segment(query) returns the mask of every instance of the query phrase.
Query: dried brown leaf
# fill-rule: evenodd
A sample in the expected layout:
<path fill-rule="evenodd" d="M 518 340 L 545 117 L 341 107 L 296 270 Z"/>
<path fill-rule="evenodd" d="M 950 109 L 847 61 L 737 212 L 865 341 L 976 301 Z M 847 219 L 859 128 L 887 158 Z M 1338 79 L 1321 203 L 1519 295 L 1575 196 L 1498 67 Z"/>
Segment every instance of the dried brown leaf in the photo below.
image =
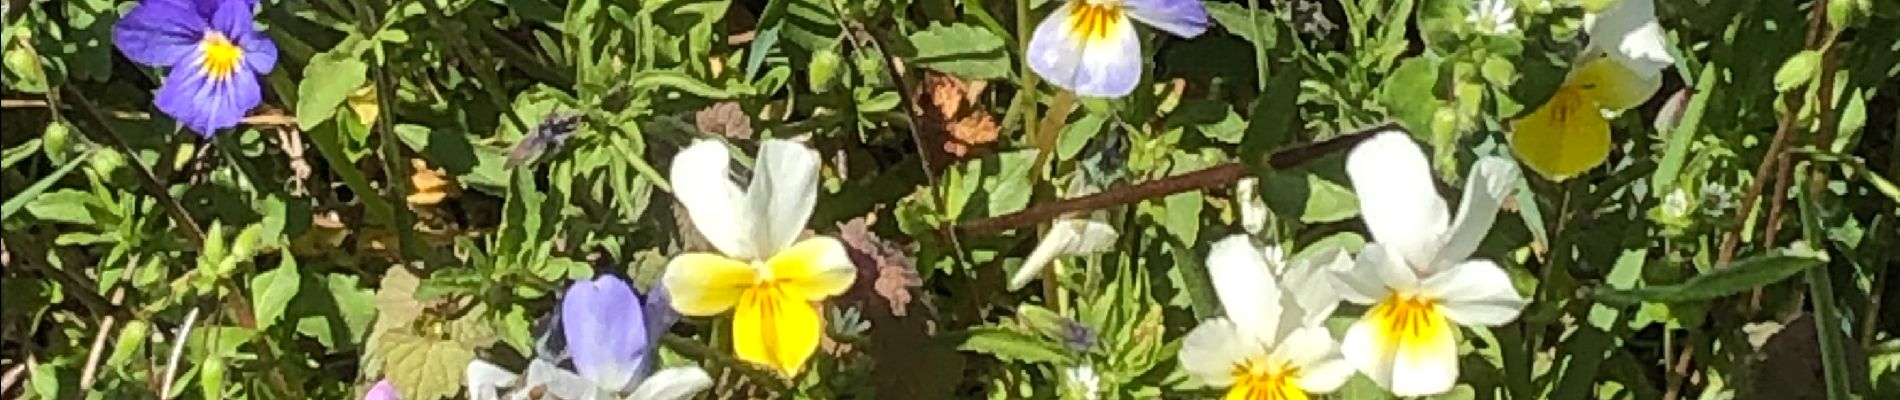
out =
<path fill-rule="evenodd" d="M 750 139 L 753 133 L 751 125 L 751 118 L 737 102 L 720 102 L 696 113 L 695 118 L 697 127 L 703 132 L 714 135 L 735 139 Z"/>

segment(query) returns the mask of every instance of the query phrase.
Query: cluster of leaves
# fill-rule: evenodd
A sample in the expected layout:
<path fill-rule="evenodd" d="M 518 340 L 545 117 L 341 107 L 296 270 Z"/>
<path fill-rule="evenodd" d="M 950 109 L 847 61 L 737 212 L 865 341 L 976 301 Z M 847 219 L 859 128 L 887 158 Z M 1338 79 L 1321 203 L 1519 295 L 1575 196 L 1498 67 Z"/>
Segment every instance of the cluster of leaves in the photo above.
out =
<path fill-rule="evenodd" d="M 811 229 L 840 234 L 861 268 L 857 287 L 827 306 L 825 346 L 809 372 L 789 381 L 732 359 L 721 320 L 689 319 L 668 333 L 667 363 L 699 363 L 719 379 L 713 397 L 1148 398 L 1217 394 L 1188 378 L 1173 355 L 1196 322 L 1221 314 L 1202 264 L 1210 242 L 1241 229 L 1241 198 L 1221 182 L 1191 182 L 1207 189 L 1143 196 L 1133 186 L 1241 164 L 1256 178 L 1271 215 L 1263 237 L 1294 250 L 1357 249 L 1367 242 L 1341 158 L 1304 146 L 1393 120 L 1431 148 L 1436 177 L 1453 184 L 1476 156 L 1509 154 L 1504 131 L 1557 88 L 1581 46 L 1581 14 L 1604 1 L 1516 1 L 1518 31 L 1479 30 L 1465 1 L 1439 0 L 1205 2 L 1216 28 L 1191 41 L 1143 33 L 1158 46 L 1141 88 L 1125 99 L 1075 99 L 1039 84 L 1021 63 L 1031 26 L 1058 1 L 908 0 L 261 0 L 258 24 L 281 47 L 280 65 L 263 79 L 266 101 L 240 126 L 207 139 L 180 129 L 150 105 L 163 73 L 131 63 L 112 49 L 112 27 L 132 1 L 5 2 L 1 260 L 0 395 L 30 398 L 351 398 L 386 377 L 409 399 L 459 398 L 465 365 L 476 357 L 519 366 L 538 351 L 557 292 L 571 280 L 611 272 L 650 288 L 672 254 L 706 248 L 669 194 L 665 160 L 694 139 L 720 136 L 745 148 L 761 138 L 803 138 L 827 160 Z M 1528 176 L 1478 253 L 1503 265 L 1532 303 L 1517 323 L 1465 331 L 1462 384 L 1443 398 L 1823 398 L 1830 379 L 1868 399 L 1900 397 L 1900 283 L 1890 275 L 1900 237 L 1900 118 L 1900 6 L 1869 0 L 1662 1 L 1657 8 L 1679 58 L 1658 98 L 1614 120 L 1614 153 L 1608 165 L 1563 183 Z M 1036 244 L 1036 229 L 964 229 L 1032 213 L 1086 185 L 1128 200 L 1100 209 L 1121 234 L 1103 254 L 1059 261 L 1040 290 L 1009 291 L 1003 283 Z M 1336 398 L 1381 398 L 1385 392 L 1357 377 Z"/>

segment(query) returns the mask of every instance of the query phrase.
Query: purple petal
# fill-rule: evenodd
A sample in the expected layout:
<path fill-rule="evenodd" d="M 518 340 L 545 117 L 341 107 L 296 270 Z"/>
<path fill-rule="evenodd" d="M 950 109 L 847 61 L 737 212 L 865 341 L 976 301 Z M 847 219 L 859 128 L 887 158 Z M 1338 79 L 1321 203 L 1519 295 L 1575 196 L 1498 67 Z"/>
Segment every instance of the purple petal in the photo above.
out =
<path fill-rule="evenodd" d="M 225 3 L 239 3 L 247 12 L 261 0 L 168 0 L 183 3 L 189 2 L 195 11 L 205 19 L 208 20 L 214 18 L 218 11 L 225 6 Z"/>
<path fill-rule="evenodd" d="M 239 46 L 243 54 L 242 63 L 251 71 L 260 75 L 268 74 L 274 67 L 278 57 L 278 49 L 267 34 L 253 30 L 247 34 L 235 37 L 235 44 Z"/>
<path fill-rule="evenodd" d="M 562 315 L 563 329 L 576 371 L 582 376 L 609 390 L 622 391 L 631 384 L 646 349 L 648 337 L 641 304 L 625 281 L 610 275 L 602 275 L 591 281 L 579 281 L 570 286 L 562 303 Z"/>
<path fill-rule="evenodd" d="M 400 395 L 388 379 L 383 379 L 373 386 L 364 396 L 363 400 L 400 400 Z"/>
<path fill-rule="evenodd" d="M 207 19 L 200 16 L 182 0 L 148 0 L 137 5 L 116 24 L 114 30 L 114 44 L 132 61 L 151 66 L 171 66 L 195 52 L 209 28 Z"/>
<path fill-rule="evenodd" d="M 1204 7 L 1199 0 L 1124 0 L 1123 4 L 1127 9 L 1130 16 L 1141 22 L 1183 38 L 1193 38 L 1204 32 L 1209 25 L 1209 19 Z"/>
<path fill-rule="evenodd" d="M 261 93 L 255 75 L 244 73 L 232 73 L 226 79 L 218 80 L 208 77 L 202 65 L 202 55 L 195 52 L 186 60 L 175 65 L 154 100 L 161 111 L 203 136 L 208 137 L 220 129 L 236 126 L 252 108 L 261 103 Z"/>
<path fill-rule="evenodd" d="M 249 70 L 259 74 L 268 74 L 277 61 L 278 51 L 273 41 L 267 36 L 256 30 L 253 24 L 252 0 L 223 0 L 218 3 L 217 12 L 211 20 L 211 25 L 239 46 L 243 55 L 241 60 Z"/>

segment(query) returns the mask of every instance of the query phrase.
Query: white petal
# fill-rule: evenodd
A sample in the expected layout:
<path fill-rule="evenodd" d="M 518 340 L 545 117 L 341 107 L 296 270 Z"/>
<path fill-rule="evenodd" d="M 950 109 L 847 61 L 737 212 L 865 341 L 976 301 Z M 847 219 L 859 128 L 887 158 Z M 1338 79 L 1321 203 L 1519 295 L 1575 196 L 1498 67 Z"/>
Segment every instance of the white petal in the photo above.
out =
<path fill-rule="evenodd" d="M 1379 243 L 1369 243 L 1363 248 L 1350 269 L 1334 272 L 1332 282 L 1341 299 L 1358 304 L 1371 304 L 1383 300 L 1394 292 L 1407 293 L 1417 290 L 1419 284 L 1417 275 Z"/>
<path fill-rule="evenodd" d="M 1191 331 L 1184 337 L 1178 357 L 1185 369 L 1192 375 L 1213 387 L 1224 387 L 1232 384 L 1235 365 L 1241 365 L 1251 356 L 1255 355 L 1264 348 L 1252 344 L 1241 336 L 1233 322 L 1226 318 L 1215 318 L 1202 323 Z"/>
<path fill-rule="evenodd" d="M 1458 374 L 1456 340 L 1450 324 L 1442 323 L 1424 340 L 1410 340 L 1382 332 L 1383 326 L 1376 316 L 1369 314 L 1349 328 L 1341 347 L 1342 354 L 1349 363 L 1376 383 L 1401 397 L 1424 396 L 1448 391 L 1454 383 Z"/>
<path fill-rule="evenodd" d="M 552 363 L 538 359 L 531 363 L 525 375 L 521 389 L 517 390 L 515 397 L 519 398 L 523 395 L 539 391 L 544 391 L 555 398 L 566 399 L 593 399 L 600 398 L 601 389 L 596 383 L 568 370 L 562 369 Z"/>
<path fill-rule="evenodd" d="M 1086 255 L 1105 251 L 1113 245 L 1119 234 L 1113 227 L 1101 219 L 1082 219 L 1064 218 L 1055 222 L 1011 279 L 1008 286 L 1009 291 L 1017 291 L 1041 275 L 1042 270 L 1057 257 Z"/>
<path fill-rule="evenodd" d="M 1041 22 L 1031 39 L 1027 55 L 1032 70 L 1055 86 L 1089 97 L 1120 97 L 1132 93 L 1142 74 L 1142 53 L 1138 36 L 1131 19 L 1123 15 L 1090 20 L 1103 22 L 1095 33 L 1077 32 L 1075 22 L 1086 18 L 1077 16 L 1077 2 L 1066 2 Z"/>
<path fill-rule="evenodd" d="M 1590 37 L 1590 47 L 1606 53 L 1620 63 L 1646 77 L 1652 77 L 1675 62 L 1668 48 L 1668 40 L 1658 22 L 1654 8 L 1653 0 L 1622 0 L 1599 13 L 1585 16 L 1585 28 Z"/>
<path fill-rule="evenodd" d="M 711 387 L 714 383 L 709 375 L 703 370 L 696 366 L 685 366 L 665 369 L 657 372 L 639 385 L 625 400 L 678 400 L 690 398 L 694 395 Z"/>
<path fill-rule="evenodd" d="M 1433 261 L 1447 223 L 1446 206 L 1434 187 L 1430 166 L 1423 152 L 1403 130 L 1388 130 L 1363 141 L 1352 150 L 1347 159 L 1347 170 L 1358 198 L 1363 219 L 1375 241 L 1401 256 L 1412 265 L 1424 265 Z"/>
<path fill-rule="evenodd" d="M 745 193 L 754 226 L 754 240 L 758 256 L 767 257 L 791 245 L 803 231 L 815 206 L 818 186 L 819 164 L 817 152 L 797 142 L 773 139 L 762 141 L 751 184 Z"/>
<path fill-rule="evenodd" d="M 1250 242 L 1248 236 L 1236 234 L 1223 239 L 1212 245 L 1206 264 L 1210 278 L 1226 315 L 1245 336 L 1256 338 L 1264 344 L 1271 345 L 1280 335 L 1283 307 L 1283 295 L 1280 287 L 1260 253 Z"/>
<path fill-rule="evenodd" d="M 1470 260 L 1434 275 L 1424 281 L 1424 292 L 1438 300 L 1439 308 L 1449 319 L 1466 326 L 1495 326 L 1505 324 L 1516 318 L 1527 304 L 1527 300 L 1519 295 L 1507 273 L 1494 263 L 1487 260 Z"/>
<path fill-rule="evenodd" d="M 1311 393 L 1323 394 L 1332 392 L 1338 389 L 1356 373 L 1351 364 L 1342 358 L 1331 358 L 1303 367 L 1297 384 L 1301 389 Z"/>
<path fill-rule="evenodd" d="M 1275 346 L 1270 359 L 1281 362 L 1286 362 L 1302 368 L 1329 359 L 1339 358 L 1338 345 L 1330 335 L 1326 328 L 1318 326 L 1308 326 L 1292 330 Z"/>
<path fill-rule="evenodd" d="M 1242 225 L 1249 234 L 1259 234 L 1264 228 L 1269 210 L 1263 199 L 1257 195 L 1258 179 L 1251 177 L 1240 179 L 1236 186 L 1236 200 L 1238 204 Z"/>
<path fill-rule="evenodd" d="M 753 221 L 749 219 L 743 202 L 745 196 L 729 176 L 729 154 L 725 144 L 714 140 L 701 140 L 689 146 L 676 155 L 670 173 L 674 194 L 686 211 L 695 228 L 716 248 L 727 256 L 740 259 L 752 259 L 758 256 L 753 238 Z"/>
<path fill-rule="evenodd" d="M 1518 182 L 1519 171 L 1514 162 L 1503 157 L 1485 156 L 1474 164 L 1468 177 L 1462 201 L 1445 243 L 1431 267 L 1444 268 L 1469 258 L 1488 233 L 1494 222 L 1498 209 Z"/>
<path fill-rule="evenodd" d="M 477 359 L 470 362 L 465 372 L 466 385 L 469 397 L 474 400 L 497 400 L 501 398 L 497 392 L 500 388 L 512 387 L 518 379 L 518 375 L 503 368 L 483 360 Z"/>
<path fill-rule="evenodd" d="M 1282 285 L 1298 306 L 1301 322 L 1305 325 L 1319 325 L 1334 312 L 1342 299 L 1340 294 L 1331 281 L 1334 274 L 1352 268 L 1353 260 L 1346 256 L 1345 252 L 1337 248 L 1331 248 L 1312 253 L 1294 261 L 1281 277 Z"/>
<path fill-rule="evenodd" d="M 1338 345 L 1324 327 L 1310 326 L 1292 332 L 1275 350 L 1274 359 L 1291 363 L 1299 368 L 1300 373 L 1298 385 L 1305 391 L 1315 393 L 1326 393 L 1334 391 L 1354 374 L 1353 366 L 1342 358 Z"/>

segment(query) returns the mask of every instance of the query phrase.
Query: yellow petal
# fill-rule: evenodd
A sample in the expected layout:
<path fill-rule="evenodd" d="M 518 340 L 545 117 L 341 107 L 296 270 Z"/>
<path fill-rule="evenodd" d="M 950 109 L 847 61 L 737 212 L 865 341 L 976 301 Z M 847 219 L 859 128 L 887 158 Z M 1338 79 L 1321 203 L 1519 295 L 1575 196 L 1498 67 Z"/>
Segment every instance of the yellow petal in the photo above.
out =
<path fill-rule="evenodd" d="M 670 295 L 672 307 L 683 315 L 706 316 L 722 313 L 740 302 L 743 293 L 757 283 L 757 268 L 748 263 L 709 253 L 690 253 L 676 257 L 669 262 L 663 282 Z"/>
<path fill-rule="evenodd" d="M 1608 57 L 1601 57 L 1586 62 L 1572 72 L 1567 84 L 1579 88 L 1586 96 L 1595 100 L 1600 107 L 1619 112 L 1638 106 L 1645 102 L 1659 90 L 1661 83 L 1661 74 L 1652 74 L 1647 78 Z"/>
<path fill-rule="evenodd" d="M 1348 330 L 1341 351 L 1346 359 L 1377 384 L 1402 397 L 1427 396 L 1444 392 L 1452 388 L 1458 377 L 1457 343 L 1453 326 L 1433 301 L 1394 293 L 1378 303 Z"/>
<path fill-rule="evenodd" d="M 1522 161 L 1535 171 L 1551 180 L 1560 181 L 1573 177 L 1603 163 L 1609 153 L 1610 142 L 1608 122 L 1603 118 L 1599 106 L 1576 86 L 1565 85 L 1541 107 L 1516 122 L 1512 132 L 1512 147 Z"/>
<path fill-rule="evenodd" d="M 734 349 L 739 359 L 770 367 L 787 377 L 796 376 L 818 347 L 822 330 L 820 317 L 813 303 L 797 298 L 776 285 L 768 283 L 745 291 L 737 307 L 733 322 Z"/>
<path fill-rule="evenodd" d="M 775 255 L 768 261 L 774 279 L 787 294 L 806 301 L 818 301 L 840 294 L 849 288 L 855 280 L 857 271 L 842 243 L 833 238 L 825 236 L 815 236 L 800 242 L 796 243 Z"/>

